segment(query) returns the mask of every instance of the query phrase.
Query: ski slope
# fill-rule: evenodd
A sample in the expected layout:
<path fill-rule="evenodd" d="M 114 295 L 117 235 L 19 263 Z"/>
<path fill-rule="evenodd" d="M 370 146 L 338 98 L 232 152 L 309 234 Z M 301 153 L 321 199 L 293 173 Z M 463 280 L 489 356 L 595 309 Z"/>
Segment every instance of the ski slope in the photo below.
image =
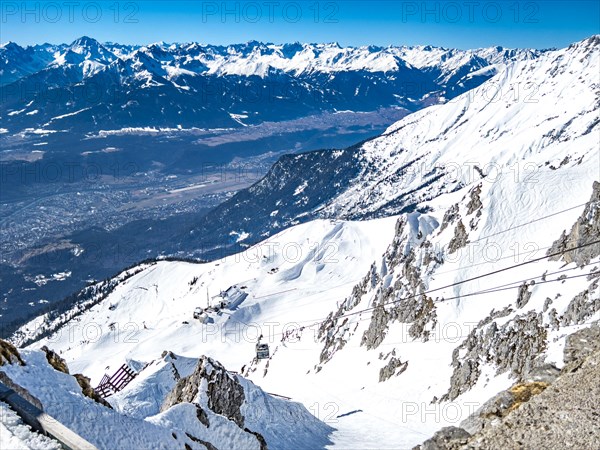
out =
<path fill-rule="evenodd" d="M 239 372 L 266 392 L 291 397 L 332 429 L 329 433 L 312 424 L 313 448 L 411 448 L 444 426 L 457 425 L 492 396 L 520 380 L 530 379 L 536 369 L 550 363 L 561 368 L 564 337 L 600 319 L 600 246 L 594 242 L 600 222 L 600 159 L 598 143 L 598 91 L 599 37 L 593 37 L 565 49 L 547 53 L 535 61 L 514 64 L 480 87 L 484 89 L 497 82 L 504 88 L 530 82 L 539 87 L 537 103 L 505 95 L 492 104 L 477 89 L 445 105 L 432 107 L 403 119 L 362 149 L 369 168 L 345 193 L 331 201 L 331 208 L 341 214 L 365 210 L 385 212 L 385 206 L 413 195 L 411 212 L 369 221 L 318 220 L 292 227 L 237 255 L 204 264 L 162 261 L 145 264 L 119 278 L 116 288 L 99 303 L 30 346 L 34 349 L 46 345 L 61 353 L 73 370 L 91 376 L 93 384 L 125 362 L 141 370 L 139 378 L 110 400 L 118 411 L 153 425 L 183 423 L 177 410 L 162 415 L 156 409 L 171 384 L 163 351 L 173 351 L 183 374 L 189 372 L 192 362 L 204 354 L 221 362 L 228 370 Z M 194 308 L 222 303 L 221 291 L 235 292 L 237 303 L 210 314 L 209 324 L 192 319 Z M 562 237 L 574 235 L 567 247 L 585 245 L 588 256 L 547 258 Z M 42 318 L 22 328 L 20 338 L 41 336 L 40 332 L 54 327 Z M 270 359 L 253 361 L 259 336 L 270 345 Z M 443 173 L 440 179 L 430 172 L 435 167 Z M 269 437 L 276 444 L 284 442 L 274 434 Z"/>

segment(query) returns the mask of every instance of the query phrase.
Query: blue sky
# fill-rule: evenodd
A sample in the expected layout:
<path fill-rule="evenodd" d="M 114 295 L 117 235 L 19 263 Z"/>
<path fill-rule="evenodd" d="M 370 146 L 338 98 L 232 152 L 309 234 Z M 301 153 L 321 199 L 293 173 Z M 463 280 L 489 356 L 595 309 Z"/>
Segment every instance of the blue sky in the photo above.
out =
<path fill-rule="evenodd" d="M 539 48 L 560 47 L 600 32 L 600 1 L 488 1 L 484 0 L 464 1 L 261 1 L 122 1 L 28 2 L 3 0 L 0 5 L 0 42 L 14 41 L 22 45 L 49 42 L 55 43 L 70 42 L 84 34 L 102 41 L 145 44 L 158 41 L 226 44 L 256 40 L 270 42 L 338 42 L 343 45 L 404 45 L 427 44 L 449 47 L 471 48 L 495 45 Z"/>

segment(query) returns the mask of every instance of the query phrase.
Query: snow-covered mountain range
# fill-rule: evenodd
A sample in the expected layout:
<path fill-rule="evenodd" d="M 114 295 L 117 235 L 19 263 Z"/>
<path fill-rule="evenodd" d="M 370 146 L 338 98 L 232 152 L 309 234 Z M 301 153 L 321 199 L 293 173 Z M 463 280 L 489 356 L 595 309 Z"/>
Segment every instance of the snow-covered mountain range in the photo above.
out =
<path fill-rule="evenodd" d="M 42 345 L 58 351 L 72 369 L 91 378 L 94 385 L 125 362 L 140 372 L 137 379 L 109 400 L 116 413 L 149 427 L 175 428 L 221 448 L 233 445 L 219 431 L 206 426 L 193 404 L 207 411 L 210 424 L 226 416 L 232 428 L 240 416 L 219 413 L 201 376 L 194 378 L 198 396 L 177 397 L 169 363 L 186 375 L 207 366 L 204 354 L 236 372 L 246 396 L 259 402 L 263 416 L 279 407 L 286 418 L 293 408 L 302 419 L 272 431 L 262 422 L 252 422 L 247 407 L 238 410 L 270 448 L 290 448 L 278 433 L 282 428 L 318 449 L 330 444 L 342 448 L 411 448 L 445 425 L 459 425 L 494 395 L 518 382 L 546 381 L 567 362 L 564 352 L 568 336 L 600 320 L 600 118 L 600 35 L 568 47 L 501 67 L 490 80 L 444 104 L 431 106 L 400 120 L 379 137 L 344 150 L 314 152 L 283 157 L 262 180 L 218 207 L 181 242 L 188 249 L 199 249 L 226 235 L 244 251 L 209 263 L 151 261 L 127 270 L 115 278 L 87 287 L 72 309 L 42 316 L 21 328 L 11 339 L 20 346 L 29 346 L 27 359 L 43 358 Z M 263 390 L 297 400 L 328 426 L 312 422 L 298 406 L 263 402 L 248 379 Z M 11 365 L 7 374 L 51 403 L 53 398 L 19 367 Z M 256 360 L 255 343 L 261 338 L 270 348 L 269 359 Z M 82 427 L 83 436 L 105 449 L 112 445 Z M 202 321 L 193 318 L 194 308 L 210 306 Z M 174 395 L 184 404 L 173 405 L 166 400 Z M 242 432 L 228 428 L 230 438 Z"/>
<path fill-rule="evenodd" d="M 89 132 L 146 126 L 197 128 L 236 127 L 302 117 L 324 110 L 372 111 L 382 107 L 396 106 L 413 110 L 429 104 L 442 102 L 483 82 L 508 62 L 537 58 L 542 52 L 535 50 L 516 50 L 499 47 L 465 51 L 432 47 L 342 47 L 337 44 L 267 44 L 256 42 L 226 46 L 157 43 L 145 46 L 129 46 L 107 43 L 102 44 L 92 38 L 82 37 L 70 44 L 52 45 L 46 44 L 23 48 L 12 42 L 0 46 L 0 85 L 3 89 L 0 115 L 7 130 L 15 132 L 28 128 L 55 130 L 69 129 Z"/>
<path fill-rule="evenodd" d="M 543 171 L 560 174 L 569 173 L 596 153 L 599 99 L 597 38 L 591 38 L 564 49 L 547 53 L 535 60 L 517 62 L 508 66 L 489 81 L 444 105 L 433 106 L 414 113 L 393 125 L 381 136 L 344 150 L 312 152 L 281 158 L 266 177 L 248 189 L 240 192 L 208 215 L 193 232 L 198 242 L 217 242 L 216 236 L 232 230 L 244 235 L 247 243 L 257 242 L 267 235 L 293 224 L 319 217 L 352 219 L 375 218 L 428 207 L 425 202 L 480 181 L 485 186 L 498 186 L 503 178 L 524 181 L 527 189 L 539 187 L 537 174 Z"/>

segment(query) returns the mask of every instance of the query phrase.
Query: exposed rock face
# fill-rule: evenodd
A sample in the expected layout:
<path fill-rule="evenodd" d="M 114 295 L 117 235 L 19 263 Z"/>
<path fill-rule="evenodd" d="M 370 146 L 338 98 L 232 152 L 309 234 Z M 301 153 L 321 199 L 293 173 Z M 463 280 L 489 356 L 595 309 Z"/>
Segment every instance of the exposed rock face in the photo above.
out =
<path fill-rule="evenodd" d="M 55 352 L 44 345 L 41 350 L 45 352 L 48 363 L 56 370 L 64 373 L 69 375 L 69 370 L 66 361 Z"/>
<path fill-rule="evenodd" d="M 198 421 L 207 428 L 211 427 L 209 416 L 203 407 L 206 407 L 215 414 L 221 415 L 232 421 L 243 431 L 252 435 L 256 438 L 262 450 L 267 450 L 267 444 L 264 436 L 245 427 L 245 418 L 240 410 L 246 401 L 244 389 L 238 380 L 236 375 L 231 374 L 218 362 L 206 356 L 202 356 L 192 374 L 179 380 L 176 385 L 166 398 L 161 408 L 162 412 L 180 403 L 191 403 L 195 405 Z M 190 439 L 205 446 L 209 450 L 217 449 L 212 444 L 187 434 Z"/>
<path fill-rule="evenodd" d="M 522 449 L 563 448 L 586 449 L 597 448 L 600 437 L 600 416 L 598 412 L 600 401 L 600 353 L 596 352 L 588 357 L 578 371 L 564 374 L 549 387 L 510 413 L 496 426 L 488 427 L 470 439 L 467 445 L 460 448 L 479 449 Z"/>
<path fill-rule="evenodd" d="M 424 450 L 439 450 L 453 448 L 457 448 L 468 441 L 471 435 L 468 432 L 461 428 L 451 426 L 443 428 L 435 433 L 433 437 L 426 441 L 420 446 L 415 447 L 415 449 Z"/>
<path fill-rule="evenodd" d="M 557 376 L 558 369 L 547 365 L 541 368 L 541 376 L 547 376 L 549 381 L 538 381 L 518 383 L 509 389 L 501 392 L 489 400 L 472 415 L 460 424 L 461 428 L 443 429 L 416 449 L 459 450 L 494 449 L 596 448 L 600 437 L 600 416 L 598 408 L 600 401 L 600 326 L 594 326 L 578 331 L 567 337 L 564 353 L 565 365 Z"/>
<path fill-rule="evenodd" d="M 578 294 L 573 298 L 560 318 L 560 324 L 566 326 L 576 324 L 581 324 L 591 317 L 598 311 L 600 311 L 600 293 L 598 281 L 598 275 L 596 275 L 596 280 L 592 282 L 588 288 Z"/>
<path fill-rule="evenodd" d="M 539 357 L 546 348 L 546 340 L 547 332 L 543 325 L 542 315 L 532 311 L 526 314 L 518 315 L 499 328 L 495 322 L 490 322 L 484 319 L 454 351 L 452 364 L 454 369 L 450 382 L 450 388 L 441 400 L 453 400 L 461 394 L 469 390 L 477 381 L 481 373 L 480 363 L 489 363 L 496 366 L 498 374 L 509 371 L 512 376 L 521 380 L 537 366 L 543 363 Z"/>
<path fill-rule="evenodd" d="M 523 378 L 527 382 L 537 382 L 550 383 L 554 382 L 561 372 L 557 367 L 552 364 L 541 364 L 528 372 Z"/>
<path fill-rule="evenodd" d="M 454 224 L 455 221 L 460 218 L 459 209 L 459 204 L 455 204 L 447 209 L 444 215 L 440 228 L 439 233 L 443 232 L 449 225 Z"/>
<path fill-rule="evenodd" d="M 455 228 L 455 232 L 453 237 L 449 243 L 448 249 L 449 255 L 454 253 L 465 246 L 468 242 L 468 233 L 461 219 Z"/>
<path fill-rule="evenodd" d="M 91 379 L 81 374 L 75 374 L 74 377 L 80 386 L 84 395 L 99 403 L 108 408 L 113 409 L 111 405 L 99 395 L 95 391 L 91 385 Z"/>
<path fill-rule="evenodd" d="M 349 319 L 345 318 L 340 321 L 340 317 L 353 308 L 358 305 L 364 295 L 376 285 L 379 280 L 379 275 L 373 263 L 369 272 L 360 283 L 355 286 L 351 294 L 339 307 L 335 313 L 330 313 L 319 329 L 318 338 L 324 341 L 324 347 L 321 353 L 320 362 L 323 363 L 331 359 L 334 354 L 345 346 L 347 339 L 346 333 L 350 330 L 345 327 Z"/>
<path fill-rule="evenodd" d="M 185 435 L 193 441 L 202 445 L 208 450 L 219 450 L 219 449 L 209 442 L 198 438 L 188 433 Z M 185 444 L 185 449 L 188 450 L 192 450 L 190 446 L 187 444 Z"/>
<path fill-rule="evenodd" d="M 481 183 L 470 191 L 470 199 L 467 205 L 466 204 L 467 210 L 467 215 L 471 215 L 473 213 L 477 211 L 477 215 L 480 216 L 481 214 L 481 210 L 483 206 L 480 197 L 482 189 L 482 185 Z"/>
<path fill-rule="evenodd" d="M 437 322 L 437 311 L 433 299 L 423 294 L 427 289 L 424 279 L 424 272 L 429 272 L 443 262 L 441 250 L 435 248 L 427 238 L 438 226 L 437 221 L 429 216 L 416 213 L 412 216 L 403 216 L 397 220 L 395 237 L 385 254 L 379 271 L 374 264 L 367 275 L 354 289 L 351 296 L 345 300 L 335 313 L 331 313 L 319 330 L 319 338 L 324 341 L 320 363 L 328 362 L 334 354 L 343 347 L 357 329 L 358 323 L 353 322 L 353 318 L 360 318 L 360 314 L 350 313 L 365 299 L 370 299 L 366 313 L 371 315 L 369 323 L 361 338 L 361 344 L 368 349 L 377 348 L 385 339 L 389 327 L 394 321 L 410 324 L 408 331 L 410 338 L 428 340 Z"/>
<path fill-rule="evenodd" d="M 567 263 L 575 262 L 580 267 L 588 263 L 594 258 L 600 255 L 600 243 L 589 245 L 580 249 L 566 252 L 565 250 L 594 242 L 600 240 L 600 182 L 594 181 L 592 195 L 583 212 L 572 227 L 569 233 L 563 232 L 561 236 L 551 247 L 547 252 L 548 255 L 564 252 L 562 255 L 553 256 L 550 260 L 559 260 L 561 259 Z"/>
<path fill-rule="evenodd" d="M 184 402 L 198 404 L 199 388 L 206 389 L 207 405 L 214 413 L 222 415 L 235 422 L 240 428 L 244 428 L 244 418 L 240 409 L 245 399 L 244 390 L 235 377 L 227 372 L 221 364 L 204 355 L 199 361 L 197 367 L 191 375 L 180 380 L 165 400 L 160 411 L 164 411 L 177 404 Z M 200 416 L 199 421 L 204 422 Z"/>
<path fill-rule="evenodd" d="M 8 364 L 14 364 L 25 365 L 16 347 L 10 343 L 1 339 L 0 340 L 0 367 L 7 363 Z"/>
<path fill-rule="evenodd" d="M 260 450 L 268 450 L 268 447 L 265 439 L 260 433 L 252 431 L 247 428 L 244 428 L 244 431 L 254 435 L 257 439 L 260 445 Z"/>
<path fill-rule="evenodd" d="M 113 409 L 111 405 L 99 395 L 98 395 L 90 384 L 91 380 L 82 374 L 75 374 L 73 376 L 76 380 L 81 388 L 84 395 L 102 405 L 111 409 Z M 66 374 L 70 374 L 66 361 L 55 352 L 44 345 L 41 349 L 46 355 L 46 358 L 49 364 L 56 370 Z"/>
<path fill-rule="evenodd" d="M 474 413 L 465 420 L 461 422 L 460 427 L 473 434 L 479 432 L 485 427 L 494 425 L 498 420 L 506 415 L 515 401 L 515 397 L 508 389 L 497 394 L 486 402 Z"/>
<path fill-rule="evenodd" d="M 527 283 L 523 283 L 519 288 L 516 304 L 516 307 L 520 309 L 524 307 L 529 301 L 531 297 L 531 293 L 528 289 Z"/>
<path fill-rule="evenodd" d="M 210 427 L 210 422 L 207 414 L 205 410 L 200 407 L 200 405 L 196 405 L 196 414 L 198 419 L 202 424 L 208 428 Z"/>
<path fill-rule="evenodd" d="M 564 370 L 573 370 L 582 365 L 584 360 L 592 354 L 600 351 L 600 325 L 596 324 L 594 326 L 580 330 L 568 336 L 566 339 L 564 350 L 564 360 L 565 366 Z"/>
<path fill-rule="evenodd" d="M 369 327 L 364 333 L 360 344 L 363 345 L 368 349 L 377 348 L 385 338 L 387 332 L 388 326 L 392 319 L 392 314 L 386 310 L 383 304 L 386 304 L 386 299 L 390 299 L 391 290 L 388 290 L 387 295 L 382 295 L 380 298 L 380 303 L 373 311 L 369 325 Z"/>
<path fill-rule="evenodd" d="M 397 376 L 403 373 L 407 369 L 408 365 L 407 361 L 403 362 L 398 358 L 392 357 L 386 365 L 380 371 L 379 377 L 379 381 L 382 382 L 387 380 L 393 376 Z"/>

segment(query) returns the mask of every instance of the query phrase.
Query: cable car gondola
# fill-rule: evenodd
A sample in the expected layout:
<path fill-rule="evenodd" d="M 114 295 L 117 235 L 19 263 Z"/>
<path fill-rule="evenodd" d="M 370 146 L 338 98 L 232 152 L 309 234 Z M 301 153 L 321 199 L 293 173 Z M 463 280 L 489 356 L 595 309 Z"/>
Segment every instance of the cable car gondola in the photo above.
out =
<path fill-rule="evenodd" d="M 268 359 L 270 354 L 269 352 L 269 348 L 268 344 L 262 343 L 261 344 L 260 342 L 256 344 L 256 357 L 258 360 L 263 359 Z"/>

